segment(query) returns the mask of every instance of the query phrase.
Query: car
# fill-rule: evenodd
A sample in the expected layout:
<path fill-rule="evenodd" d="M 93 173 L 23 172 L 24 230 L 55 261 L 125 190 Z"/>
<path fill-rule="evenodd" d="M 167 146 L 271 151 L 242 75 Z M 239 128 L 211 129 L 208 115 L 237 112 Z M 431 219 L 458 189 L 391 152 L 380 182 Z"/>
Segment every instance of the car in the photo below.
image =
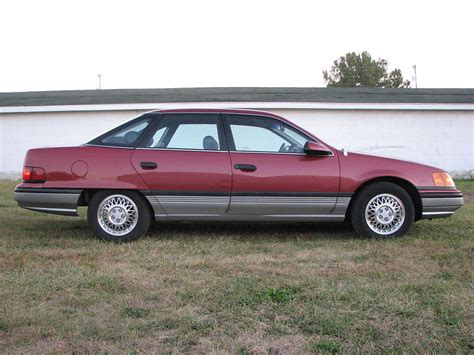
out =
<path fill-rule="evenodd" d="M 92 232 L 99 238 L 110 241 L 125 242 L 134 240 L 146 234 L 152 221 L 314 221 L 330 221 L 351 222 L 356 232 L 362 236 L 386 238 L 404 235 L 415 221 L 450 216 L 463 205 L 463 197 L 448 173 L 440 169 L 407 161 L 350 152 L 334 148 L 304 129 L 275 114 L 251 110 L 173 109 L 147 112 L 81 146 L 31 149 L 26 154 L 23 171 L 23 182 L 16 187 L 14 197 L 21 207 L 34 211 L 73 216 L 77 216 L 78 206 L 88 206 L 87 217 Z"/>

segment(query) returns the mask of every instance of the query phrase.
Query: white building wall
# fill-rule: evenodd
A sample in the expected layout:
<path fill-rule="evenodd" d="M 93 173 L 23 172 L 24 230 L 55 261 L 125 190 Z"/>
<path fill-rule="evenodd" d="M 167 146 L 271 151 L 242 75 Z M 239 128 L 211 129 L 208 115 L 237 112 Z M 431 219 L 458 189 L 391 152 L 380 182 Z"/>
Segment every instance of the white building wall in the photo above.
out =
<path fill-rule="evenodd" d="M 380 110 L 333 110 L 311 109 L 265 109 L 266 111 L 273 112 L 290 119 L 336 148 L 345 148 L 350 151 L 357 151 L 409 160 L 439 167 L 448 171 L 458 177 L 474 177 L 474 111 L 466 111 Z M 15 178 L 20 176 L 24 157 L 27 150 L 35 147 L 73 145 L 82 144 L 104 132 L 130 119 L 144 110 L 121 110 L 119 111 L 11 113 L 0 113 L 0 178 Z"/>

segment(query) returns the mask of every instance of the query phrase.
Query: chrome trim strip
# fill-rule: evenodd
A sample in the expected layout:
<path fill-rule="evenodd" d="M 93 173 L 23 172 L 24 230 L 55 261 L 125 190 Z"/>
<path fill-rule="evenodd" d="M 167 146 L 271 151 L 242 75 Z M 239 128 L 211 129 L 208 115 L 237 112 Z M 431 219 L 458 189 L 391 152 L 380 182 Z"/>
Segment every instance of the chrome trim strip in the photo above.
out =
<path fill-rule="evenodd" d="M 236 196 L 232 195 L 232 204 L 246 204 L 250 203 L 255 204 L 323 204 L 327 203 L 334 204 L 337 197 L 302 197 L 270 196 Z"/>
<path fill-rule="evenodd" d="M 230 153 L 247 154 L 258 154 L 283 155 L 302 156 L 308 156 L 307 154 L 303 153 L 293 153 L 275 152 L 268 152 L 250 151 L 240 151 L 234 150 L 236 151 L 229 151 Z M 332 152 L 332 155 L 327 155 L 327 157 L 333 156 L 334 155 Z"/>
<path fill-rule="evenodd" d="M 223 153 L 229 153 L 229 151 L 227 150 L 215 150 L 195 149 L 188 149 L 182 148 L 184 149 L 176 148 L 165 148 L 147 147 L 137 147 L 136 150 L 147 150 L 166 151 L 174 151 L 189 152 L 187 151 L 196 152 L 204 152 Z"/>
<path fill-rule="evenodd" d="M 75 209 L 55 208 L 35 207 L 23 207 L 26 209 L 34 211 L 52 214 L 64 215 L 69 216 L 78 216 L 77 210 Z"/>
<path fill-rule="evenodd" d="M 40 193 L 61 194 L 78 194 L 82 193 L 83 189 L 58 188 L 49 188 L 37 187 L 39 188 L 33 187 L 17 187 L 14 192 L 21 193 Z"/>
<path fill-rule="evenodd" d="M 448 211 L 444 211 L 442 212 L 423 212 L 422 214 L 423 216 L 427 216 L 444 215 L 451 215 L 455 213 L 453 211 L 447 212 Z"/>
<path fill-rule="evenodd" d="M 93 144 L 86 143 L 81 146 L 89 146 L 96 147 L 109 148 L 126 149 L 132 150 L 136 149 L 134 147 L 130 147 L 116 146 L 103 145 Z"/>
<path fill-rule="evenodd" d="M 422 218 L 420 219 L 427 219 L 440 218 L 444 218 L 452 216 L 455 213 L 453 212 L 423 212 L 422 214 Z"/>
<path fill-rule="evenodd" d="M 310 156 L 304 153 L 294 153 L 274 152 L 270 152 L 248 151 L 226 150 L 218 150 L 190 149 L 164 148 L 142 147 L 138 147 L 134 149 L 141 150 L 145 150 L 168 151 L 178 151 L 185 152 L 189 151 L 194 152 L 205 152 L 224 153 L 228 153 L 251 154 L 259 154 L 281 155 L 304 156 Z M 331 157 L 335 155 L 331 150 L 331 155 L 327 155 L 322 157 Z"/>
<path fill-rule="evenodd" d="M 252 192 L 224 192 L 202 191 L 178 190 L 140 190 L 144 195 L 171 196 L 199 196 L 203 197 L 214 196 L 219 196 L 248 197 L 252 197 L 256 198 L 265 197 L 309 197 L 314 198 L 319 197 L 338 197 L 343 198 L 350 197 L 354 194 L 347 192 L 277 192 L 268 191 Z"/>
<path fill-rule="evenodd" d="M 171 196 L 159 195 L 155 198 L 161 203 L 224 203 L 228 203 L 230 196 Z"/>

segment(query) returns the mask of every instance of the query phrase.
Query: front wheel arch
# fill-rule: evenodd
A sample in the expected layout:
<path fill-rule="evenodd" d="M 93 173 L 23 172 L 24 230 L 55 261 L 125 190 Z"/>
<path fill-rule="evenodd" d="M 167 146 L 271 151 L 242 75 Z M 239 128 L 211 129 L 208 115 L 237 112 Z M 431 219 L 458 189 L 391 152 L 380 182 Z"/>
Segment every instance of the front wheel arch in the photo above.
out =
<path fill-rule="evenodd" d="M 408 232 L 415 218 L 415 207 L 412 199 L 406 190 L 396 184 L 389 182 L 378 182 L 376 183 L 367 185 L 355 199 L 351 209 L 351 223 L 355 230 L 360 236 L 376 238 L 389 238 L 402 236 Z"/>
<path fill-rule="evenodd" d="M 418 191 L 414 185 L 410 182 L 404 179 L 396 177 L 390 176 L 384 176 L 368 180 L 359 186 L 353 195 L 346 211 L 345 222 L 350 222 L 351 218 L 351 212 L 353 204 L 359 194 L 368 186 L 375 183 L 382 182 L 388 182 L 393 183 L 399 186 L 405 190 L 410 196 L 414 205 L 415 209 L 415 221 L 420 220 L 422 215 L 422 204 L 421 197 Z"/>

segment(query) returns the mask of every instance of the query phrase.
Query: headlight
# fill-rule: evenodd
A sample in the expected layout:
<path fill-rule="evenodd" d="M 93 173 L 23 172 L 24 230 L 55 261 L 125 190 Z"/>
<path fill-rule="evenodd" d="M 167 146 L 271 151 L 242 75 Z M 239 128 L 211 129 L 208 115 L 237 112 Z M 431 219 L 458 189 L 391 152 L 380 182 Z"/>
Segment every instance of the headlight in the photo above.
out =
<path fill-rule="evenodd" d="M 444 187 L 455 187 L 454 181 L 453 180 L 449 175 L 448 173 L 433 173 L 432 176 L 435 186 Z"/>

